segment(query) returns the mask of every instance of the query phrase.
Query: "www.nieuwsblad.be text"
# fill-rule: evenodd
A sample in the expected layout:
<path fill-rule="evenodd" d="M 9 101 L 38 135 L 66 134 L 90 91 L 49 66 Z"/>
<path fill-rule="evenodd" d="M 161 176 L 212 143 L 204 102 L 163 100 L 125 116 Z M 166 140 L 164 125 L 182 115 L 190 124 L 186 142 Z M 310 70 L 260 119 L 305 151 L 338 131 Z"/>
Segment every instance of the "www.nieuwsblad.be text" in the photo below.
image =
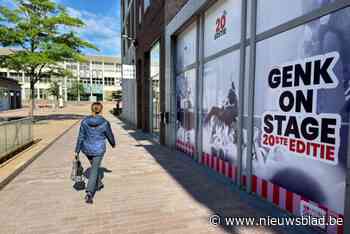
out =
<path fill-rule="evenodd" d="M 313 217 L 309 216 L 297 217 L 272 217 L 270 216 L 257 218 L 255 217 L 221 217 L 218 215 L 211 215 L 209 219 L 210 224 L 214 226 L 219 226 L 219 225 L 228 227 L 233 226 L 316 226 L 322 228 L 324 228 L 329 225 L 343 225 L 343 219 L 335 217 Z"/>

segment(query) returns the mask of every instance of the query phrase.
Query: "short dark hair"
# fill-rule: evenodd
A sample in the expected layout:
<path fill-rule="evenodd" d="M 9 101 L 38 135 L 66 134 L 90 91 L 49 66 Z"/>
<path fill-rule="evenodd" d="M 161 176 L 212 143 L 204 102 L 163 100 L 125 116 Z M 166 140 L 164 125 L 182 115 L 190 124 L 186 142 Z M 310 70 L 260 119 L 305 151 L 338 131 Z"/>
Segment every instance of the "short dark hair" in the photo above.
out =
<path fill-rule="evenodd" d="M 103 108 L 103 107 L 102 103 L 98 102 L 93 102 L 95 103 L 92 103 L 91 107 L 91 111 L 95 114 L 100 114 L 102 112 Z"/>

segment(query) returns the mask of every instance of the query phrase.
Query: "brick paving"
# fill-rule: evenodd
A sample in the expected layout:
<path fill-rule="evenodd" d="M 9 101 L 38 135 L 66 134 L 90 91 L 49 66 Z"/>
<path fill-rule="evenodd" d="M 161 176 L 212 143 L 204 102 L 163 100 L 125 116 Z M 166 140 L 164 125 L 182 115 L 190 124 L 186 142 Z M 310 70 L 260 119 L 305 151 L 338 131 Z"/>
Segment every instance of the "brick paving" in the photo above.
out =
<path fill-rule="evenodd" d="M 118 146 L 114 149 L 109 148 L 103 162 L 105 188 L 97 193 L 93 205 L 85 204 L 83 200 L 84 191 L 75 191 L 69 178 L 73 153 L 78 127 L 75 127 L 53 145 L 0 192 L 0 234 L 15 233 L 37 234 L 44 233 L 103 233 L 134 234 L 163 233 L 167 234 L 214 233 L 300 233 L 289 229 L 261 227 L 214 227 L 209 225 L 208 218 L 211 214 L 217 214 L 231 216 L 261 216 L 272 215 L 269 209 L 257 209 L 242 193 L 233 191 L 228 185 L 215 178 L 202 167 L 179 153 L 171 151 L 148 140 L 147 136 L 139 132 L 123 128 L 123 123 L 111 116 L 107 115 L 117 136 Z M 83 157 L 84 168 L 87 168 L 87 160 Z"/>
<path fill-rule="evenodd" d="M 83 102 L 77 103 L 71 102 L 66 104 L 64 108 L 36 108 L 34 111 L 34 115 L 39 118 L 37 119 L 43 119 L 51 117 L 51 119 L 59 119 L 57 118 L 62 117 L 66 116 L 72 118 L 75 114 L 77 118 L 85 114 L 89 114 L 90 112 L 89 108 L 90 104 L 90 102 Z M 24 108 L 5 111 L 0 111 L 0 120 L 3 118 L 12 118 L 27 117 L 29 113 L 29 109 L 28 107 L 24 107 Z M 105 101 L 104 106 L 109 109 L 113 108 L 115 104 L 111 102 L 106 102 Z"/>

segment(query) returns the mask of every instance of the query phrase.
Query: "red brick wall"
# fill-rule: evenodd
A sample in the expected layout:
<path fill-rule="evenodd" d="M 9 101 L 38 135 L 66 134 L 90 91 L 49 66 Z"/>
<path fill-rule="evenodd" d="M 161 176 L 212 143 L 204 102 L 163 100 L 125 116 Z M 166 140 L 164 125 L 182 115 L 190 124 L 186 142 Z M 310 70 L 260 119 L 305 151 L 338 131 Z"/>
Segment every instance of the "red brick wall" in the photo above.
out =
<path fill-rule="evenodd" d="M 189 0 L 172 0 L 168 1 L 165 1 L 165 20 L 166 24 L 168 24 L 178 12 L 187 2 Z"/>

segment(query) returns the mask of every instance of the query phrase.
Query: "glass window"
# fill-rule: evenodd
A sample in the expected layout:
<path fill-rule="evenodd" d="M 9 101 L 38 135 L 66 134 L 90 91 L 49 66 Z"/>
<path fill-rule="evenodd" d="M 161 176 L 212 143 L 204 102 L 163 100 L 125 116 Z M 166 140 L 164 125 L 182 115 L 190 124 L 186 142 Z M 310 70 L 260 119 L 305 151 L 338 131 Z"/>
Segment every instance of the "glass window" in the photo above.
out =
<path fill-rule="evenodd" d="M 131 65 L 122 64 L 124 65 L 122 66 L 123 72 L 123 79 L 133 79 L 135 78 L 134 74 L 135 66 Z"/>
<path fill-rule="evenodd" d="M 115 84 L 115 78 L 111 77 L 105 77 L 104 80 L 104 85 L 107 86 L 114 86 Z"/>
<path fill-rule="evenodd" d="M 177 110 L 176 133 L 176 144 L 177 148 L 181 151 L 192 154 L 195 152 L 196 144 L 196 80 L 196 70 L 192 69 L 181 74 L 176 77 L 176 102 Z M 190 153 L 188 149 L 188 148 L 190 148 Z"/>
<path fill-rule="evenodd" d="M 150 5 L 150 1 L 152 0 L 144 0 L 144 6 L 145 12 Z"/>
<path fill-rule="evenodd" d="M 223 160 L 236 164 L 237 164 L 237 150 L 238 130 L 239 100 L 239 61 L 240 51 L 235 51 L 220 57 L 207 63 L 204 65 L 203 104 L 203 153 L 218 157 Z"/>
<path fill-rule="evenodd" d="M 48 98 L 49 94 L 47 89 L 42 89 L 40 93 L 41 93 L 41 98 L 45 100 L 46 99 Z"/>
<path fill-rule="evenodd" d="M 252 0 L 246 0 L 247 2 L 247 18 L 246 33 L 246 38 L 250 38 L 251 22 L 251 10 Z"/>
<path fill-rule="evenodd" d="M 31 90 L 29 88 L 25 88 L 25 98 L 26 100 L 30 99 L 31 94 Z"/>
<path fill-rule="evenodd" d="M 89 70 L 90 68 L 90 64 L 85 62 L 83 63 L 81 63 L 80 66 L 80 70 Z"/>
<path fill-rule="evenodd" d="M 75 64 L 67 64 L 66 67 L 66 69 L 73 70 L 77 70 L 77 65 Z"/>
<path fill-rule="evenodd" d="M 116 70 L 117 72 L 121 72 L 121 64 L 116 64 Z"/>
<path fill-rule="evenodd" d="M 350 46 L 348 42 L 350 38 L 350 8 L 346 8 L 263 41 L 257 43 L 257 53 L 254 116 L 254 144 L 255 154 L 253 164 L 253 173 L 259 177 L 277 184 L 287 190 L 307 198 L 316 204 L 321 204 L 325 207 L 339 214 L 343 214 L 344 208 L 345 185 L 347 158 L 347 150 L 349 127 L 349 96 Z M 325 153 L 327 148 L 331 148 L 332 152 Z M 333 124 L 321 125 L 329 121 Z M 319 72 L 322 67 L 324 72 Z"/>
<path fill-rule="evenodd" d="M 335 1 L 336 0 L 295 0 L 291 1 L 271 0 L 258 0 L 257 17 L 257 34 L 267 30 L 294 19 Z"/>
<path fill-rule="evenodd" d="M 90 78 L 86 77 L 82 77 L 81 76 L 80 81 L 85 84 L 90 84 Z"/>
<path fill-rule="evenodd" d="M 152 132 L 158 136 L 156 137 L 159 137 L 160 125 L 160 86 L 159 82 L 160 68 L 160 44 L 158 41 L 152 48 L 150 54 L 150 66 L 151 92 L 151 102 L 152 124 L 151 123 L 152 128 Z M 133 73 L 133 70 L 129 71 Z"/>
<path fill-rule="evenodd" d="M 142 11 L 142 7 L 143 6 L 139 5 L 139 12 L 138 21 L 139 19 L 138 23 L 141 24 L 142 22 L 142 14 L 143 16 Z"/>
<path fill-rule="evenodd" d="M 93 84 L 102 84 L 103 82 L 103 80 L 98 78 L 93 78 L 92 81 Z"/>
<path fill-rule="evenodd" d="M 150 69 L 150 73 L 151 77 L 158 75 L 160 71 L 160 49 L 159 42 L 158 42 L 152 47 L 150 57 L 151 55 L 150 62 L 151 67 Z"/>
<path fill-rule="evenodd" d="M 176 68 L 178 72 L 185 68 L 187 66 L 192 64 L 196 62 L 196 58 L 197 42 L 196 40 L 197 36 L 197 30 L 196 23 L 194 22 L 179 35 L 177 39 L 176 60 Z"/>
<path fill-rule="evenodd" d="M 241 28 L 241 0 L 219 0 L 211 7 L 205 12 L 205 19 L 204 48 L 206 57 L 216 53 L 231 46 L 240 42 Z"/>

